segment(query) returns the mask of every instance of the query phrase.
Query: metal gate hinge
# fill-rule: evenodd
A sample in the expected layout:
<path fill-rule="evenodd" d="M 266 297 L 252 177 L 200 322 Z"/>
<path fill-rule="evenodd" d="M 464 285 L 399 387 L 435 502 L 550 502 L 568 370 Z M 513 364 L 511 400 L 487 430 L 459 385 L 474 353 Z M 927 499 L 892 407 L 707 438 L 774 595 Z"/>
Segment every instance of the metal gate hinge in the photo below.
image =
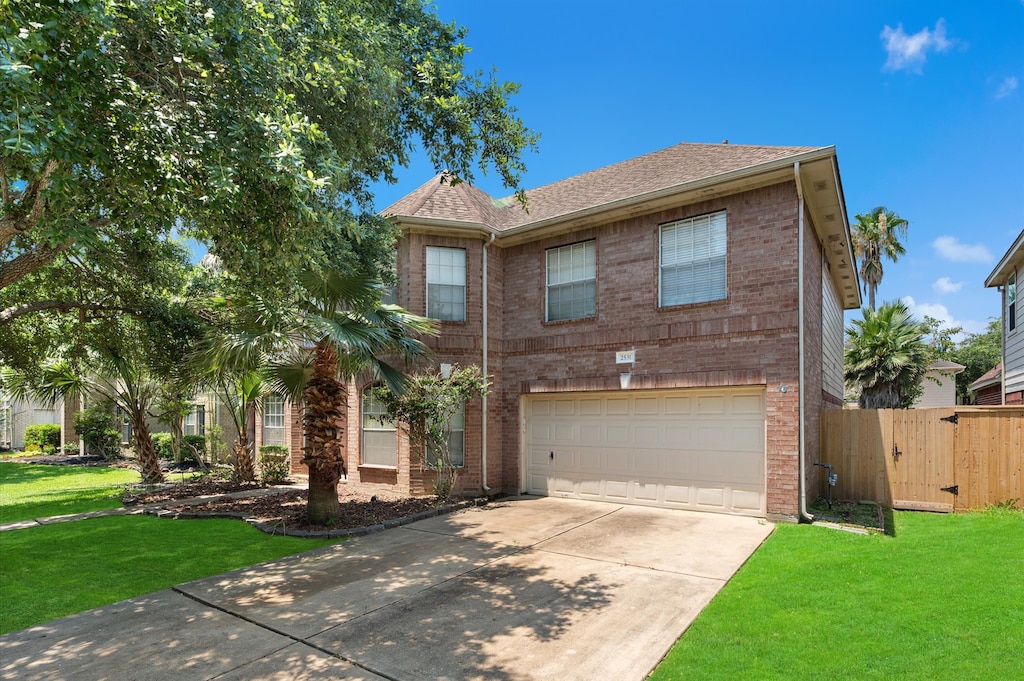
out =
<path fill-rule="evenodd" d="M 958 415 L 959 414 L 955 413 L 947 417 L 943 417 L 939 420 L 950 422 L 957 426 L 958 422 Z"/>
<path fill-rule="evenodd" d="M 958 485 L 952 485 L 952 486 L 940 488 L 941 491 L 952 493 L 954 496 L 958 496 Z"/>

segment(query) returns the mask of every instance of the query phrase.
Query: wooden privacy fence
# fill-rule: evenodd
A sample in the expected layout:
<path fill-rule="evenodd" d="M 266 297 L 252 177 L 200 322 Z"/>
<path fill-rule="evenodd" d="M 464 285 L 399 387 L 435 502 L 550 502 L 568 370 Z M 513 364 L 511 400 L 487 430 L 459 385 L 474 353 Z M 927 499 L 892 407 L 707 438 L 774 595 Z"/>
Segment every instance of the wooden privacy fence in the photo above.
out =
<path fill-rule="evenodd" d="M 838 478 L 832 497 L 839 499 L 870 500 L 893 508 L 951 512 L 1017 500 L 1019 506 L 1024 502 L 1024 407 L 965 407 L 898 410 L 823 410 L 821 422 L 820 461 L 833 465 Z"/>

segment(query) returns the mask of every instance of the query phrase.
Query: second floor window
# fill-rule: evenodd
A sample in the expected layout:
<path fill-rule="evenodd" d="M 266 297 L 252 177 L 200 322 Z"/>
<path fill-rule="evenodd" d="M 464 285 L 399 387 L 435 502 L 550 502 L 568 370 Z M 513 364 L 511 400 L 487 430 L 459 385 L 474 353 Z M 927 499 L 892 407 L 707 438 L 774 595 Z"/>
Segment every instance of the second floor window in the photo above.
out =
<path fill-rule="evenodd" d="M 659 278 L 661 307 L 707 302 L 726 298 L 726 214 L 724 210 L 716 213 L 683 220 L 663 225 L 660 231 L 660 257 Z"/>
<path fill-rule="evenodd" d="M 556 248 L 548 249 L 546 253 L 547 293 L 547 321 L 557 321 L 590 317 L 595 316 L 596 278 L 596 248 L 593 240 Z"/>
<path fill-rule="evenodd" d="M 1016 274 L 1012 274 L 1008 281 L 1006 290 L 1007 310 L 1007 318 L 1006 323 L 1008 332 L 1015 330 L 1016 326 Z"/>
<path fill-rule="evenodd" d="M 466 321 L 466 254 L 465 249 L 440 247 L 426 247 L 426 258 L 427 302 L 426 316 L 438 320 L 453 321 Z"/>

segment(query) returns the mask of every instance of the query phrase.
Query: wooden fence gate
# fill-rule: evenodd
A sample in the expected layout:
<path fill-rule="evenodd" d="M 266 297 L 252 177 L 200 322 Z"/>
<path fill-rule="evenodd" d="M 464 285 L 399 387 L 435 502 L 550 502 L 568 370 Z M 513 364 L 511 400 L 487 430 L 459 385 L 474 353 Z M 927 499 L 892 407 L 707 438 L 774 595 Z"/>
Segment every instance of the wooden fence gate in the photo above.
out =
<path fill-rule="evenodd" d="M 869 500 L 894 508 L 951 512 L 1015 500 L 1019 504 L 1024 498 L 1024 407 L 951 407 L 902 410 L 826 410 L 822 412 L 820 460 L 833 465 L 838 478 L 833 494 L 835 498 Z"/>

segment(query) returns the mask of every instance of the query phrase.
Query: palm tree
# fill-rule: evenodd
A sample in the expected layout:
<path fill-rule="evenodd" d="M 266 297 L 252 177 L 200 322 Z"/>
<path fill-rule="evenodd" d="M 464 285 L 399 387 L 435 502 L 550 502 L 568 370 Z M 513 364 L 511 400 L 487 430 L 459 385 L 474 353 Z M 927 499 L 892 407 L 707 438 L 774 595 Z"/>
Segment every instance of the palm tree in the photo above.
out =
<path fill-rule="evenodd" d="M 906 252 L 900 240 L 906 237 L 909 222 L 883 206 L 879 206 L 866 214 L 855 215 L 856 222 L 852 230 L 852 241 L 856 257 L 861 260 L 860 273 L 864 289 L 869 294 L 869 309 L 875 310 L 875 295 L 883 276 L 882 257 L 895 261 Z"/>
<path fill-rule="evenodd" d="M 308 518 L 312 524 L 328 524 L 340 511 L 337 485 L 346 472 L 343 423 L 347 402 L 347 380 L 368 369 L 396 391 L 401 391 L 405 375 L 387 360 L 407 365 L 427 355 L 427 348 L 415 335 L 434 332 L 433 322 L 393 306 L 380 304 L 381 286 L 368 276 L 329 271 L 323 273 L 308 271 L 300 275 L 301 291 L 294 303 L 284 309 L 256 299 L 231 306 L 240 313 L 235 320 L 236 330 L 220 336 L 204 353 L 207 365 L 225 370 L 262 368 L 273 388 L 305 407 L 303 422 L 305 441 L 303 462 L 309 469 Z"/>
<path fill-rule="evenodd" d="M 859 407 L 867 409 L 908 408 L 922 392 L 922 383 L 931 359 L 930 346 L 923 340 L 928 327 L 914 319 L 903 301 L 883 304 L 877 311 L 867 308 L 862 309 L 863 319 L 853 321 L 852 326 L 846 329 L 847 346 L 844 359 L 846 383 L 860 388 Z"/>
<path fill-rule="evenodd" d="M 8 372 L 5 376 L 5 383 L 13 393 L 20 396 L 30 395 L 44 402 L 53 403 L 60 398 L 81 396 L 90 401 L 106 401 L 119 408 L 131 424 L 133 445 L 138 458 L 142 482 L 147 485 L 164 481 L 157 451 L 152 441 L 147 420 L 149 410 L 157 398 L 159 387 L 145 366 L 130 356 L 114 352 L 99 353 L 91 359 L 89 375 L 84 375 L 68 362 L 58 360 L 42 365 L 38 376 L 31 381 Z"/>

